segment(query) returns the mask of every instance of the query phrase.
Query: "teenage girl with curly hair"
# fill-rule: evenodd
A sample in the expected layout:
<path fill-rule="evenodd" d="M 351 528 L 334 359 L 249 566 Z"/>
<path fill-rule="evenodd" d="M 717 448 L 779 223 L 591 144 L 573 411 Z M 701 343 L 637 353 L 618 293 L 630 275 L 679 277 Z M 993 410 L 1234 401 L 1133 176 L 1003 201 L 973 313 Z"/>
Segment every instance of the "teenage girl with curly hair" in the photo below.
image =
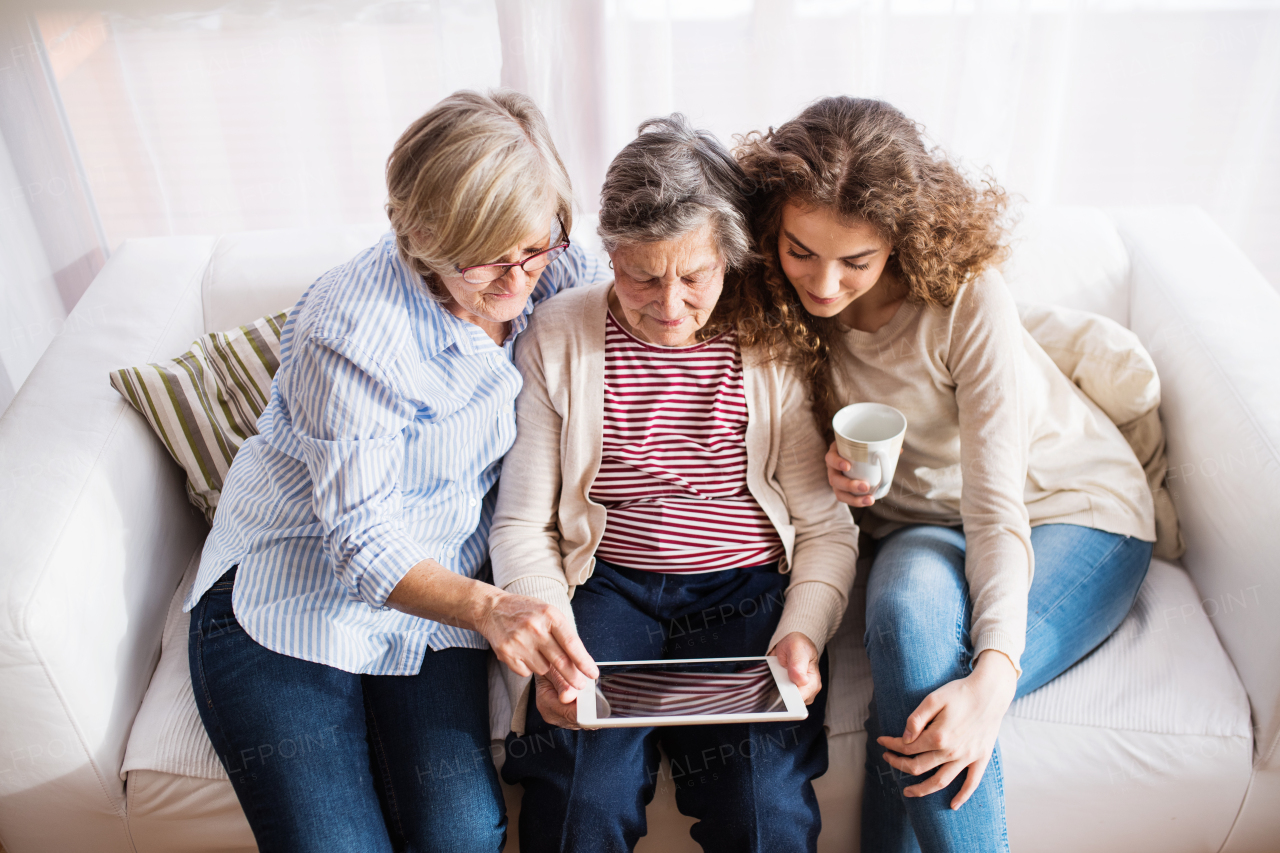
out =
<path fill-rule="evenodd" d="M 866 401 L 892 405 L 909 421 L 896 475 L 887 496 L 875 502 L 866 483 L 846 478 L 850 465 L 830 449 L 827 477 L 842 502 L 861 509 L 861 525 L 877 546 L 868 582 L 865 642 L 873 673 L 862 825 L 864 851 L 1008 850 L 997 736 L 1012 700 L 1048 683 L 1099 645 L 1124 619 L 1145 576 L 1155 540 L 1152 500 L 1142 469 L 1120 432 L 1058 369 L 1024 330 L 997 267 L 1006 254 L 1006 193 L 992 182 L 974 185 L 945 156 L 924 146 L 919 128 L 898 110 L 881 101 L 838 97 L 820 100 L 779 128 L 746 137 L 736 153 L 754 188 L 753 235 L 764 262 L 744 300 L 749 338 L 793 358 L 808 381 L 817 423 L 830 441 L 832 415 L 843 405 Z"/>

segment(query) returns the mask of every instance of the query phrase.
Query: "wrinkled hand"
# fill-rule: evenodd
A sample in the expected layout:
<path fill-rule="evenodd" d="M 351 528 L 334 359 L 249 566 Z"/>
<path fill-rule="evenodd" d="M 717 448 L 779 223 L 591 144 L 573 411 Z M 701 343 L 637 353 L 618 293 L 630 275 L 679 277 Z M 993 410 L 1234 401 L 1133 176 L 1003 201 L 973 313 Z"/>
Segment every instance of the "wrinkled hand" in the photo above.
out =
<path fill-rule="evenodd" d="M 811 704 L 822 686 L 819 671 L 819 655 L 815 644 L 806 636 L 799 632 L 792 632 L 779 641 L 768 654 L 777 657 L 780 664 L 785 667 L 791 680 L 799 689 L 800 695 L 806 705 Z"/>
<path fill-rule="evenodd" d="M 929 694 L 909 717 L 902 737 L 879 737 L 878 741 L 887 751 L 884 758 L 890 766 L 906 775 L 919 776 L 938 768 L 932 776 L 905 789 L 905 797 L 923 797 L 946 788 L 966 768 L 968 773 L 963 785 L 950 804 L 951 809 L 959 809 L 977 788 L 991 759 L 1002 720 L 1016 693 L 1016 672 L 1009 658 L 993 649 L 980 654 L 972 674 L 948 683 Z"/>
<path fill-rule="evenodd" d="M 500 660 L 519 676 L 539 675 L 551 677 L 562 703 L 572 703 L 578 690 L 587 686 L 590 679 L 598 678 L 599 670 L 564 614 L 556 607 L 531 597 L 502 592 L 497 595 L 479 623 L 478 628 Z"/>
<path fill-rule="evenodd" d="M 850 479 L 845 473 L 852 469 L 852 464 L 839 455 L 835 444 L 833 441 L 825 457 L 828 480 L 839 501 L 853 507 L 865 507 L 874 504 L 873 490 L 866 481 Z"/>
<path fill-rule="evenodd" d="M 544 720 L 553 725 L 567 729 L 580 729 L 577 719 L 576 698 L 578 691 L 571 688 L 573 698 L 564 701 L 562 692 L 552 681 L 559 676 L 553 669 L 550 677 L 540 675 L 535 677 L 534 684 L 536 705 Z"/>

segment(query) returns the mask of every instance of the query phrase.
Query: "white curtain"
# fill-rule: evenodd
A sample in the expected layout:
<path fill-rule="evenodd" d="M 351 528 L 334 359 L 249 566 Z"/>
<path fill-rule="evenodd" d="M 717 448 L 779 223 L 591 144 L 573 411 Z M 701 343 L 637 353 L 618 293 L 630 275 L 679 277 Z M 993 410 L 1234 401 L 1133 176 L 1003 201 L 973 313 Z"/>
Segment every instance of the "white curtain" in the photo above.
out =
<path fill-rule="evenodd" d="M 933 140 L 975 170 L 990 168 L 1003 185 L 1035 203 L 1106 205 L 1193 203 L 1206 208 L 1276 286 L 1280 281 L 1280 84 L 1280 5 L 1275 2 L 1074 0 L 670 0 L 616 0 L 605 15 L 604 85 L 605 153 L 617 151 L 644 117 L 679 109 L 725 138 L 785 121 L 817 96 L 847 94 L 886 99 L 923 124 Z"/>
<path fill-rule="evenodd" d="M 6 408 L 49 344 L 68 329 L 66 318 L 105 261 L 107 245 L 57 92 L 57 86 L 39 30 L 32 19 L 0 5 L 0 413 Z"/>
<path fill-rule="evenodd" d="M 385 194 L 382 171 L 392 144 L 404 128 L 433 103 L 455 89 L 492 87 L 500 84 L 501 53 L 494 3 L 466 0 L 437 3 L 337 2 L 301 4 L 238 3 L 211 10 L 144 15 L 111 13 L 41 17 L 49 53 L 110 244 L 143 235 L 209 233 L 248 229 L 369 221 L 379 217 Z"/>
<path fill-rule="evenodd" d="M 40 29 L 110 248 L 131 237 L 367 221 L 382 218 L 384 161 L 400 130 L 442 96 L 460 87 L 514 86 L 531 94 L 547 112 L 578 191 L 585 240 L 606 164 L 643 118 L 679 110 L 724 138 L 781 123 L 817 96 L 838 93 L 885 98 L 923 124 L 931 138 L 974 170 L 989 169 L 1008 188 L 1037 203 L 1109 205 L 1196 203 L 1207 209 L 1273 283 L 1280 282 L 1280 3 L 1275 0 L 487 0 L 280 2 L 158 12 L 41 14 Z"/>

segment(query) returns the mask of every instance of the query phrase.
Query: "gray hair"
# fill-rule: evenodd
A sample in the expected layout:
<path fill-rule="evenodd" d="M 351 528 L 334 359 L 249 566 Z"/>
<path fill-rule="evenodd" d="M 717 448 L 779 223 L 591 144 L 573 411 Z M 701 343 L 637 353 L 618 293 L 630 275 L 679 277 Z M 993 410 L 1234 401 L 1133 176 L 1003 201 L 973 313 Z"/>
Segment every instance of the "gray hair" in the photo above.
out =
<path fill-rule="evenodd" d="M 682 114 L 674 113 L 668 117 L 648 119 L 639 126 L 637 138 L 624 147 L 612 161 L 602 186 L 598 233 L 606 250 L 612 252 L 621 244 L 665 241 L 683 236 L 710 222 L 718 251 L 730 270 L 741 269 L 754 257 L 746 212 L 745 173 L 727 148 L 709 131 L 694 129 Z"/>

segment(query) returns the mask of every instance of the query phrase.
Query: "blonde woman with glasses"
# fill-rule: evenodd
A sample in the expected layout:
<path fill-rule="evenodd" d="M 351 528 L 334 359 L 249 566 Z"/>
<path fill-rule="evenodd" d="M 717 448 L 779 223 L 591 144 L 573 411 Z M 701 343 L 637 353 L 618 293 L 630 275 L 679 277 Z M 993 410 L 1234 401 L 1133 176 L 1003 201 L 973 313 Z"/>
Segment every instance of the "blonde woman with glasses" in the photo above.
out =
<path fill-rule="evenodd" d="M 562 289 L 595 282 L 599 265 L 567 240 L 572 221 L 570 181 L 539 111 L 527 97 L 501 92 L 456 92 L 412 124 L 395 145 L 387 165 L 391 231 L 368 250 L 317 279 L 289 314 L 269 406 L 234 461 L 186 608 L 191 611 L 190 664 L 199 712 L 263 851 L 501 850 L 506 819 L 490 753 L 486 649 L 522 676 L 554 674 L 565 685 L 584 686 L 597 670 L 564 614 L 538 599 L 504 592 L 489 583 L 487 542 L 501 460 L 516 438 L 514 403 L 523 381 L 512 361 L 513 345 L 536 305 Z"/>

